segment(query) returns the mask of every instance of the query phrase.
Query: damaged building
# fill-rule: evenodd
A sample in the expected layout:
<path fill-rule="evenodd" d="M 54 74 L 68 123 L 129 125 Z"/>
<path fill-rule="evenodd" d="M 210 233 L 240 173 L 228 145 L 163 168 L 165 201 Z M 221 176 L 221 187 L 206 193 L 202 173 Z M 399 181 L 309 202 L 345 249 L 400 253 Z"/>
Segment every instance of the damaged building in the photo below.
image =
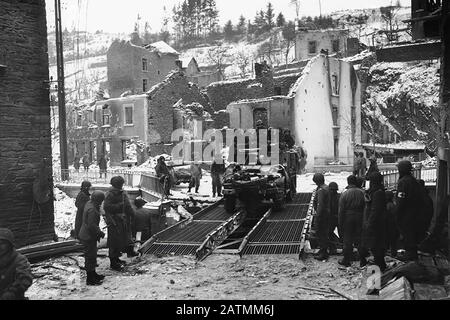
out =
<path fill-rule="evenodd" d="M 288 129 L 295 138 L 296 144 L 304 149 L 307 154 L 306 170 L 313 171 L 315 166 L 320 166 L 338 162 L 345 164 L 352 165 L 354 156 L 354 146 L 361 143 L 361 85 L 353 66 L 347 62 L 321 54 L 312 59 L 306 67 L 288 95 L 238 101 L 228 105 L 227 109 L 230 114 L 230 128 L 236 128 L 248 129 L 255 128 L 257 120 L 262 120 L 265 128 Z"/>
<path fill-rule="evenodd" d="M 2 115 L 0 119 L 0 227 L 9 228 L 14 234 L 18 246 L 53 240 L 55 236 L 54 225 L 54 207 L 52 195 L 52 161 L 49 86 L 49 66 L 47 50 L 47 26 L 45 4 L 45 0 L 23 0 L 21 1 L 3 1 L 0 13 L 0 44 L 0 107 Z"/>
<path fill-rule="evenodd" d="M 133 95 L 96 102 L 95 104 L 74 108 L 68 113 L 69 162 L 73 160 L 75 154 L 83 155 L 86 151 L 93 162 L 100 154 L 105 154 L 109 157 L 112 166 L 119 166 L 131 156 L 127 152 L 131 144 L 137 144 L 139 148 L 137 163 L 141 163 L 151 156 L 162 154 L 170 154 L 173 147 L 172 140 L 172 132 L 177 129 L 184 128 L 187 122 L 182 122 L 180 110 L 180 106 L 188 106 L 195 103 L 202 107 L 206 114 L 214 114 L 208 103 L 207 97 L 202 94 L 197 86 L 189 82 L 187 76 L 182 72 L 178 71 L 170 73 L 164 81 L 156 85 L 143 95 Z"/>
<path fill-rule="evenodd" d="M 109 93 L 112 98 L 120 97 L 123 93 L 128 92 L 132 94 L 141 94 L 146 92 L 155 85 L 161 82 L 166 78 L 168 74 L 177 69 L 176 61 L 179 61 L 179 53 L 163 41 L 150 44 L 144 47 L 135 45 L 128 41 L 123 41 L 116 40 L 111 45 L 107 53 L 107 64 L 108 86 Z"/>

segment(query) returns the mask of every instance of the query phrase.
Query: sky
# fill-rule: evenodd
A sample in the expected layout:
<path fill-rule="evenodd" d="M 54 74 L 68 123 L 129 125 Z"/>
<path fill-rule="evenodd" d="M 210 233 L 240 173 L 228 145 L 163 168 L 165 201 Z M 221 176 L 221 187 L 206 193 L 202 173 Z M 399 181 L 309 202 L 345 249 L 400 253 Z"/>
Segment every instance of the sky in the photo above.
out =
<path fill-rule="evenodd" d="M 115 33 L 131 33 L 138 16 L 140 14 L 142 23 L 148 21 L 153 32 L 159 32 L 164 14 L 164 6 L 167 10 L 167 14 L 171 16 L 172 8 L 183 0 L 62 0 L 62 12 L 63 26 L 69 29 L 75 28 L 79 30 L 85 30 L 92 32 L 99 30 Z M 300 16 L 319 16 L 321 6 L 322 14 L 327 14 L 337 10 L 350 9 L 373 8 L 389 5 L 393 0 L 300 0 Z M 220 18 L 220 24 L 223 25 L 229 20 L 236 24 L 241 14 L 253 21 L 257 11 L 266 8 L 268 0 L 216 0 Z M 271 0 L 276 14 L 282 12 L 289 19 L 295 19 L 295 7 L 290 4 L 291 0 Z M 54 0 L 47 0 L 48 24 L 51 29 L 54 25 Z M 403 6 L 410 6 L 410 0 L 399 0 Z"/>

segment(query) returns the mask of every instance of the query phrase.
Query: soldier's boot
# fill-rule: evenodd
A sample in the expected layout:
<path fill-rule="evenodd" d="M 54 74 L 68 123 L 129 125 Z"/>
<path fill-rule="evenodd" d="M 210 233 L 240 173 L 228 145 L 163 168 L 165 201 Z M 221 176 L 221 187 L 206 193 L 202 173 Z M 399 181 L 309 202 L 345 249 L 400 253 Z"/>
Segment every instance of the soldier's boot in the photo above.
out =
<path fill-rule="evenodd" d="M 93 273 L 96 278 L 101 281 L 102 281 L 106 278 L 104 277 L 106 276 L 97 274 L 95 270 L 94 269 Z"/>
<path fill-rule="evenodd" d="M 95 270 L 94 272 L 90 271 L 88 271 L 87 274 L 86 284 L 89 286 L 97 286 L 101 284 L 103 282 L 95 276 Z"/>
<path fill-rule="evenodd" d="M 110 258 L 110 268 L 115 271 L 123 271 L 123 265 L 119 262 L 122 261 L 117 258 Z"/>
<path fill-rule="evenodd" d="M 127 256 L 128 258 L 132 258 L 140 255 L 139 254 L 139 253 L 134 250 L 134 246 L 131 246 L 127 248 Z"/>
<path fill-rule="evenodd" d="M 320 249 L 319 253 L 314 257 L 315 259 L 320 261 L 327 260 L 329 256 L 326 249 Z"/>
<path fill-rule="evenodd" d="M 351 266 L 351 262 L 347 260 L 344 258 L 340 260 L 339 259 L 338 264 L 346 267 L 350 267 Z"/>

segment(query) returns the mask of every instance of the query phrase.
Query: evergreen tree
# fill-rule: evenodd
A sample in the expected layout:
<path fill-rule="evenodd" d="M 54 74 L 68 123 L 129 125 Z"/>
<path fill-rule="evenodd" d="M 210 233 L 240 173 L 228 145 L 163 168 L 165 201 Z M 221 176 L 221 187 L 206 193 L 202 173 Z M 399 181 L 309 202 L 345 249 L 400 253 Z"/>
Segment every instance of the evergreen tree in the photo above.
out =
<path fill-rule="evenodd" d="M 267 6 L 267 9 L 265 13 L 266 26 L 268 30 L 271 30 L 274 26 L 275 25 L 274 22 L 275 15 L 273 7 L 273 5 L 269 2 Z"/>
<path fill-rule="evenodd" d="M 242 14 L 239 19 L 239 22 L 237 26 L 237 30 L 239 34 L 244 34 L 246 30 L 245 31 L 246 27 L 246 20 L 244 16 Z"/>
<path fill-rule="evenodd" d="M 280 12 L 278 16 L 277 17 L 277 27 L 281 27 L 285 26 L 286 22 L 284 15 Z"/>
<path fill-rule="evenodd" d="M 224 31 L 225 39 L 228 41 L 232 40 L 233 36 L 234 36 L 233 25 L 231 20 L 229 20 L 226 24 L 224 28 Z"/>

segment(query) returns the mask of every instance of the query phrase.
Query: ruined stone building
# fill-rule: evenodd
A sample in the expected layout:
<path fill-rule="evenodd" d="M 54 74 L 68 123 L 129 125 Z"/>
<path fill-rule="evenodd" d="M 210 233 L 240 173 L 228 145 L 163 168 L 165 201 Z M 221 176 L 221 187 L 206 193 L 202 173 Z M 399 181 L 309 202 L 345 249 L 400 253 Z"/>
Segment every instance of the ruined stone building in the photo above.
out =
<path fill-rule="evenodd" d="M 181 58 L 177 63 L 179 70 L 183 71 L 187 76 L 189 81 L 195 84 L 200 88 L 205 88 L 212 83 L 224 80 L 221 74 L 218 69 L 217 71 L 217 66 L 206 66 L 200 67 L 198 63 L 194 57 L 189 57 L 185 58 Z"/>
<path fill-rule="evenodd" d="M 328 51 L 328 54 L 338 54 L 342 57 L 350 56 L 358 53 L 359 45 L 355 39 L 349 37 L 349 30 L 339 29 L 331 29 L 327 30 L 301 30 L 297 32 L 295 48 L 295 56 L 297 61 L 308 60 L 319 54 L 323 50 Z"/>
<path fill-rule="evenodd" d="M 127 160 L 127 147 L 132 141 L 144 146 L 144 159 L 149 156 L 156 156 L 164 153 L 170 154 L 173 146 L 171 138 L 174 130 L 181 128 L 182 121 L 179 121 L 179 111 L 176 107 L 182 104 L 186 105 L 197 103 L 203 107 L 207 113 L 215 113 L 210 107 L 206 96 L 202 94 L 197 86 L 191 83 L 183 72 L 173 72 L 163 81 L 144 94 L 138 95 L 132 95 L 120 98 L 114 98 L 104 101 L 99 101 L 91 106 L 84 106 L 71 110 L 68 116 L 69 161 L 72 161 L 76 151 L 80 156 L 87 152 L 93 161 L 101 154 L 108 154 L 112 166 L 120 166 L 123 160 Z"/>
<path fill-rule="evenodd" d="M 51 193 L 52 189 L 50 104 L 49 93 L 49 66 L 47 50 L 47 32 L 45 0 L 23 0 L 19 1 L 4 0 L 0 2 L 0 44 L 0 194 L 0 226 L 13 230 L 18 246 L 54 239 L 54 208 Z"/>
<path fill-rule="evenodd" d="M 111 98 L 119 98 L 123 93 L 128 92 L 132 94 L 141 94 L 147 92 L 155 85 L 163 81 L 170 72 L 178 69 L 176 62 L 179 58 L 179 53 L 164 42 L 160 41 L 143 47 L 134 45 L 129 41 L 122 41 L 116 40 L 111 45 L 107 53 L 107 64 L 108 88 Z"/>
<path fill-rule="evenodd" d="M 353 66 L 347 62 L 321 54 L 312 59 L 304 69 L 300 77 L 292 87 L 288 95 L 238 101 L 228 105 L 227 109 L 230 115 L 230 128 L 250 129 L 255 127 L 257 120 L 263 120 L 265 127 L 286 130 L 290 130 L 295 139 L 297 145 L 302 147 L 307 153 L 307 170 L 313 171 L 315 166 L 326 165 L 333 162 L 339 162 L 347 164 L 353 164 L 354 150 L 355 145 L 361 143 L 361 85 Z"/>

